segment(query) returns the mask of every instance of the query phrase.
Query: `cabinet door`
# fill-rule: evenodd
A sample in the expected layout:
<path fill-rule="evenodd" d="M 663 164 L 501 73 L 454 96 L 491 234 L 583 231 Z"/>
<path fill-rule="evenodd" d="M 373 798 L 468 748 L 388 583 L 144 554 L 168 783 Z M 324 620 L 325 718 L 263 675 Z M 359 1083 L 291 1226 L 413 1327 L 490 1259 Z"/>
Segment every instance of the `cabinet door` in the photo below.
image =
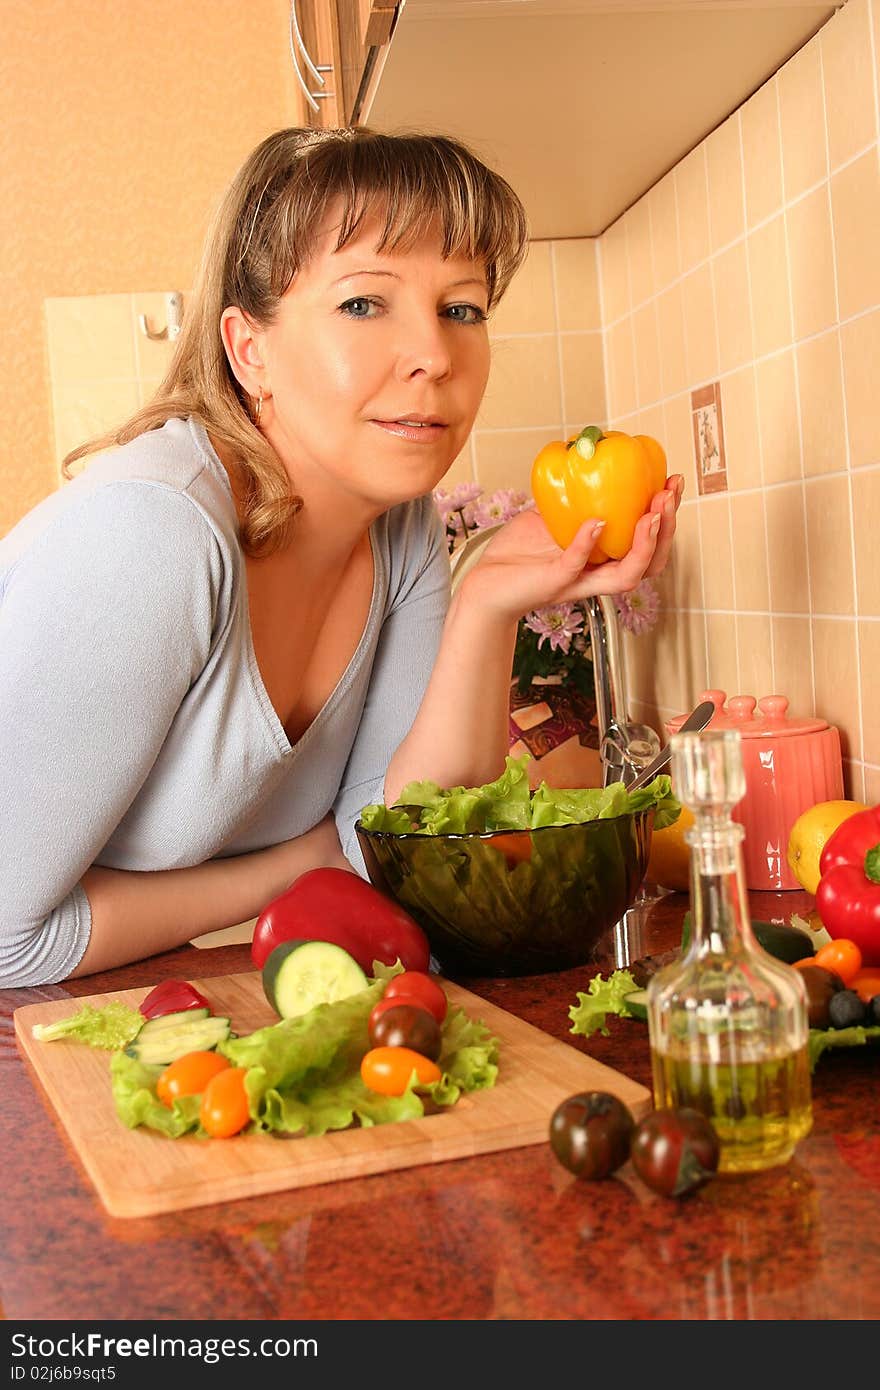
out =
<path fill-rule="evenodd" d="M 294 0 L 299 27 L 308 56 L 323 81 L 319 81 L 302 51 L 297 48 L 297 64 L 311 101 L 306 97 L 306 120 L 315 129 L 365 124 L 396 23 L 405 0 L 390 3 L 386 0 Z"/>

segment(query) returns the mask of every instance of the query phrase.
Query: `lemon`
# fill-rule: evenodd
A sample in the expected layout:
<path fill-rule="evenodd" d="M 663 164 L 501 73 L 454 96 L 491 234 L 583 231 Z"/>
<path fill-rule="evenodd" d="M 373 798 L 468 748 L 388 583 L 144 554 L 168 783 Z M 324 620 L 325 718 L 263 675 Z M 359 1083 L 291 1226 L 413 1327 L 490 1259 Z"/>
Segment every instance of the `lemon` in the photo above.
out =
<path fill-rule="evenodd" d="M 652 834 L 650 855 L 646 873 L 647 881 L 673 891 L 688 891 L 690 884 L 690 848 L 684 839 L 685 833 L 694 825 L 694 814 L 686 807 L 682 806 L 678 819 L 671 825 Z"/>
<path fill-rule="evenodd" d="M 861 802 L 841 799 L 820 802 L 802 813 L 795 821 L 790 833 L 787 849 L 787 862 L 793 874 L 804 889 L 815 896 L 820 878 L 820 857 L 826 843 L 838 826 L 851 816 L 868 808 Z"/>

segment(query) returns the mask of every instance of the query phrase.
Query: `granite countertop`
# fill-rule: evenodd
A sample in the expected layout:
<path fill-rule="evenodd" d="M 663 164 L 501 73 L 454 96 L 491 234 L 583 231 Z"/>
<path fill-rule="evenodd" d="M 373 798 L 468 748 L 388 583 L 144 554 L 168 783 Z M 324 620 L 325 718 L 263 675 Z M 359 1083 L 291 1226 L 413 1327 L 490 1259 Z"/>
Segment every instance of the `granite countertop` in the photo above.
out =
<path fill-rule="evenodd" d="M 874 1320 L 880 1315 L 880 1052 L 876 1047 L 824 1054 L 813 1077 L 814 1127 L 788 1165 L 748 1177 L 718 1178 L 680 1202 L 654 1195 L 637 1180 L 629 1164 L 603 1183 L 578 1181 L 560 1167 L 546 1144 L 333 1183 L 147 1219 L 123 1220 L 108 1217 L 14 1041 L 13 1009 L 49 998 L 149 985 L 170 976 L 201 979 L 250 969 L 246 945 L 226 945 L 205 951 L 188 946 L 133 966 L 42 990 L 0 991 L 0 1084 L 6 1163 L 0 1195 L 0 1295 L 6 1320 L 230 1319 L 663 1320 Z M 611 1019 L 609 1037 L 573 1038 L 567 1011 L 594 971 L 675 946 L 688 898 L 676 894 L 631 912 L 594 967 L 519 979 L 460 979 L 468 989 L 650 1087 L 647 1028 L 632 1021 Z M 804 893 L 752 894 L 752 916 L 783 921 L 813 905 Z"/>

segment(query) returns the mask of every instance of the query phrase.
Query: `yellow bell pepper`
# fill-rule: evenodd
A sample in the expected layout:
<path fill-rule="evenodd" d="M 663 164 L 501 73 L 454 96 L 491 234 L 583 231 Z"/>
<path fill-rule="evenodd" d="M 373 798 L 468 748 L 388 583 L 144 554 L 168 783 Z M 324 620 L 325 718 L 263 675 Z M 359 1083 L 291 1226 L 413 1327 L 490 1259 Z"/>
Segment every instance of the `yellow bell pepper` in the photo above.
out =
<path fill-rule="evenodd" d="M 666 454 L 658 441 L 647 435 L 631 436 L 619 431 L 602 432 L 597 426 L 587 426 L 574 439 L 548 442 L 535 458 L 531 472 L 531 489 L 537 508 L 556 542 L 562 548 L 569 546 L 581 524 L 591 517 L 605 522 L 600 545 L 593 546 L 588 563 L 599 564 L 609 559 L 620 559 L 631 549 L 636 522 L 648 509 L 651 499 L 666 483 Z"/>

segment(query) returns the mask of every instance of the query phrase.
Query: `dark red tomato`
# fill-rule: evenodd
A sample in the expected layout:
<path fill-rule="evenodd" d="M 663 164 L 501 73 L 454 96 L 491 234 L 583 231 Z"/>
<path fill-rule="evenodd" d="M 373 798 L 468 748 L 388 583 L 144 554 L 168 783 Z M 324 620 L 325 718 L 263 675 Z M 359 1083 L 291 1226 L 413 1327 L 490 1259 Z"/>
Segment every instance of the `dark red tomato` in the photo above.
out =
<path fill-rule="evenodd" d="M 635 1127 L 633 1118 L 625 1105 L 610 1093 L 596 1091 L 575 1094 L 563 1101 L 554 1112 L 550 1125 L 550 1144 L 555 1156 L 564 1167 L 579 1177 L 587 1179 L 602 1179 L 617 1170 L 629 1157 L 630 1139 Z"/>
<path fill-rule="evenodd" d="M 146 1019 L 159 1017 L 171 1013 L 196 1008 L 207 1008 L 212 1011 L 212 1007 L 207 999 L 189 982 L 177 979 L 169 979 L 159 984 L 145 996 L 138 1009 Z"/>
<path fill-rule="evenodd" d="M 434 1061 L 439 1058 L 442 1046 L 442 1035 L 440 1025 L 431 1013 L 417 1005 L 393 999 L 390 1007 L 369 1023 L 369 1039 L 373 1047 L 401 1047 L 408 1048 Z"/>
<path fill-rule="evenodd" d="M 448 1002 L 443 988 L 427 973 L 411 970 L 405 970 L 390 980 L 383 994 L 383 1000 L 394 998 L 405 999 L 407 1003 L 416 1003 L 429 1011 L 441 1025 L 444 1021 L 448 1007 Z"/>
<path fill-rule="evenodd" d="M 717 1134 L 707 1117 L 694 1108 L 661 1108 L 648 1113 L 636 1126 L 631 1143 L 631 1156 L 634 1169 L 645 1184 L 661 1195 L 675 1197 L 683 1196 L 705 1183 L 718 1169 L 720 1150 Z"/>

